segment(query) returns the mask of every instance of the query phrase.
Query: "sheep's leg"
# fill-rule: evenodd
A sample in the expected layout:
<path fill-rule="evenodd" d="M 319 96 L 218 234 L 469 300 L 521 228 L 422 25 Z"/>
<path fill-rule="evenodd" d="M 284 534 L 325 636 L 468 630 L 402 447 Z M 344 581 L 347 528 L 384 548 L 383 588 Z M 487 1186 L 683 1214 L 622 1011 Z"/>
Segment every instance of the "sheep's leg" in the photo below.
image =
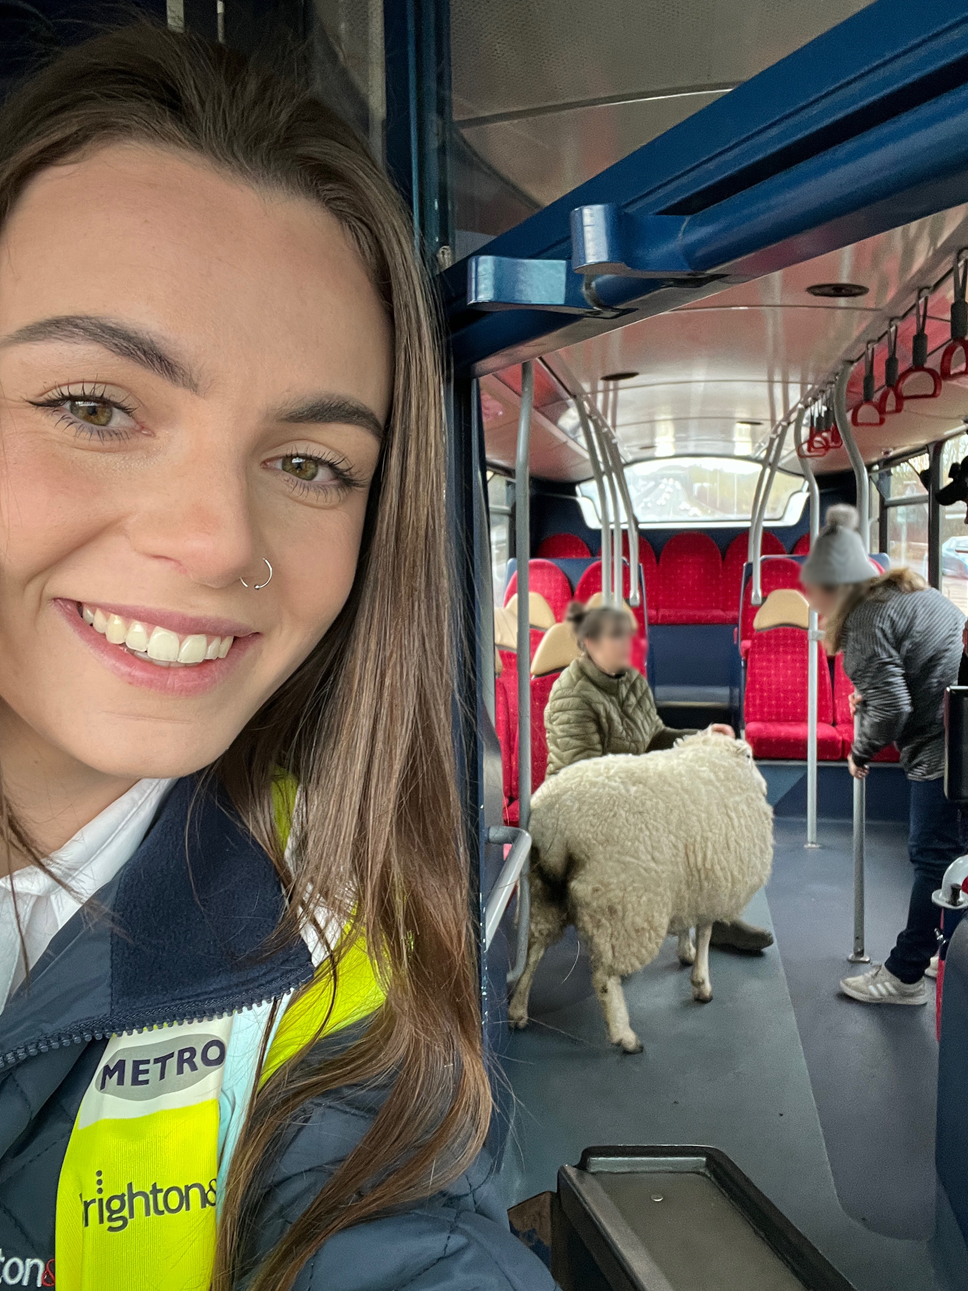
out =
<path fill-rule="evenodd" d="M 690 966 L 694 964 L 696 959 L 696 950 L 692 940 L 691 929 L 687 929 L 678 933 L 677 955 L 680 963 L 686 966 Z"/>
<path fill-rule="evenodd" d="M 555 937 L 538 934 L 532 924 L 529 942 L 528 954 L 525 967 L 512 995 L 508 1012 L 508 1021 L 511 1028 L 524 1029 L 528 1023 L 528 1004 L 531 985 L 538 966 L 548 946 Z"/>
<path fill-rule="evenodd" d="M 712 998 L 712 990 L 710 981 L 709 962 L 709 949 L 712 928 L 711 924 L 697 926 L 696 933 L 696 958 L 691 977 L 693 999 L 699 1002 L 709 1002 Z"/>
<path fill-rule="evenodd" d="M 566 912 L 555 900 L 537 868 L 533 866 L 531 874 L 530 892 L 531 898 L 528 954 L 525 967 L 513 993 L 509 1006 L 508 1020 L 511 1027 L 521 1029 L 527 1026 L 529 993 L 536 970 L 547 948 L 562 935 L 567 922 Z"/>
<path fill-rule="evenodd" d="M 593 984 L 602 1005 L 610 1041 L 619 1046 L 627 1053 L 638 1053 L 642 1051 L 643 1046 L 631 1027 L 627 1005 L 620 977 L 609 974 L 602 970 L 593 970 Z"/>

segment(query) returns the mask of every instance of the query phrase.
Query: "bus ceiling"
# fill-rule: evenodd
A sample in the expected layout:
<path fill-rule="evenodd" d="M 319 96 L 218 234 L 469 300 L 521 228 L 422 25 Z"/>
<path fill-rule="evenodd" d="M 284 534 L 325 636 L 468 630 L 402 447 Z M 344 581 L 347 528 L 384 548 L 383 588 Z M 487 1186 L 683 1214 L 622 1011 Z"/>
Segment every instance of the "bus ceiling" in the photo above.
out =
<path fill-rule="evenodd" d="M 549 480 L 576 481 L 592 477 L 576 414 L 567 397 L 584 390 L 607 412 L 626 461 L 681 454 L 760 454 L 771 431 L 801 401 L 833 379 L 843 358 L 862 360 L 866 343 L 883 337 L 891 318 L 907 316 L 898 339 L 902 367 L 909 363 L 914 301 L 920 289 L 937 285 L 968 238 L 968 90 L 962 72 L 968 53 L 968 17 L 939 0 L 879 0 L 740 85 L 441 274 L 456 372 L 480 376 L 488 459 L 509 469 L 514 461 L 517 367 L 523 359 L 548 356 L 536 369 L 531 471 Z M 963 419 L 924 415 L 861 428 L 858 447 L 869 463 L 959 430 Z M 945 342 L 951 288 L 944 283 L 927 304 L 931 350 Z M 838 447 L 815 466 L 820 472 L 849 469 L 846 453 Z M 829 283 L 857 288 L 854 296 L 814 294 Z M 847 395 L 856 403 L 864 372 L 858 367 Z M 628 374 L 618 385 L 617 407 L 607 379 L 614 373 Z M 797 466 L 791 439 L 782 465 Z"/>

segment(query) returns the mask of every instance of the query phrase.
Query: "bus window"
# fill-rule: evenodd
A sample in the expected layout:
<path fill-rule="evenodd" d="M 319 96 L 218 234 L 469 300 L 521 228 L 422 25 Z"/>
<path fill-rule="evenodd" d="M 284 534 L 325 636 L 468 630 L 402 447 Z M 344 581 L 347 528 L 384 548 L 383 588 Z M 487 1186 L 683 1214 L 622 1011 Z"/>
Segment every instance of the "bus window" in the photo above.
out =
<path fill-rule="evenodd" d="M 882 541 L 893 565 L 905 565 L 928 578 L 928 495 L 919 473 L 928 469 L 929 455 L 925 453 L 894 464 L 881 474 L 880 482 L 883 493 Z"/>
<path fill-rule="evenodd" d="M 964 613 L 968 614 L 968 526 L 965 522 L 965 503 L 957 503 L 941 509 L 941 562 L 942 590 Z M 950 467 L 968 456 L 968 434 L 961 434 L 947 441 L 942 449 L 941 472 L 942 483 L 948 483 Z"/>
<path fill-rule="evenodd" d="M 507 566 L 510 549 L 510 508 L 509 504 L 510 482 L 507 478 L 494 472 L 488 472 L 488 498 L 490 518 L 490 537 L 494 598 L 497 605 L 503 604 L 504 590 L 507 579 Z"/>
<path fill-rule="evenodd" d="M 643 526 L 654 525 L 707 528 L 718 523 L 732 526 L 748 524 L 761 467 L 761 462 L 745 458 L 682 456 L 630 464 L 625 471 L 635 512 Z M 799 520 L 807 497 L 803 477 L 779 470 L 771 492 L 766 520 L 775 526 L 795 524 Z M 597 498 L 593 481 L 579 485 L 580 492 L 589 499 L 597 514 Z"/>

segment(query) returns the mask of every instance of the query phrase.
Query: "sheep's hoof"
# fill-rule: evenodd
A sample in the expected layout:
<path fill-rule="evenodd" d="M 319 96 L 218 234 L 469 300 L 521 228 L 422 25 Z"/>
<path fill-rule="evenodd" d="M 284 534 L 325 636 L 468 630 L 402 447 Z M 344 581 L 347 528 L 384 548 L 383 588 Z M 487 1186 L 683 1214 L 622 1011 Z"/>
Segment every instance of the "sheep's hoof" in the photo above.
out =
<path fill-rule="evenodd" d="M 528 1026 L 529 1019 L 526 1014 L 515 1014 L 509 1016 L 508 1020 L 510 1029 L 524 1029 Z"/>
<path fill-rule="evenodd" d="M 624 1053 L 631 1054 L 637 1054 L 643 1052 L 643 1046 L 641 1042 L 633 1032 L 627 1036 L 623 1037 L 618 1041 L 618 1045 Z"/>
<path fill-rule="evenodd" d="M 713 997 L 712 993 L 712 989 L 709 983 L 704 982 L 697 984 L 693 984 L 692 990 L 692 994 L 695 1001 L 705 1003 L 711 1001 Z"/>
<path fill-rule="evenodd" d="M 695 947 L 690 946 L 688 951 L 678 951 L 678 958 L 681 965 L 690 967 L 695 963 L 696 955 Z"/>

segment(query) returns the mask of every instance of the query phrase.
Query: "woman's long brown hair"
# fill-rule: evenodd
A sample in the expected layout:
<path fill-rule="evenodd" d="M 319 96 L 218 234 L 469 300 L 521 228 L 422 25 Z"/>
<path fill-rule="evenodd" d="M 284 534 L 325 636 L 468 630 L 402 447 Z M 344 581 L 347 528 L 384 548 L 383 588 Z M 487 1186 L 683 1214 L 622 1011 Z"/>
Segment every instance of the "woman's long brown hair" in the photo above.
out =
<path fill-rule="evenodd" d="M 839 653 L 843 645 L 847 620 L 857 607 L 869 600 L 883 600 L 896 591 L 907 593 L 923 589 L 928 585 L 921 576 L 907 567 L 897 567 L 865 582 L 845 585 L 839 590 L 837 605 L 833 613 L 826 619 L 824 642 L 826 652 L 831 656 Z"/>
<path fill-rule="evenodd" d="M 58 57 L 0 110 L 0 225 L 37 172 L 113 142 L 130 141 L 193 153 L 236 180 L 320 202 L 350 235 L 392 320 L 395 350 L 392 410 L 369 508 L 357 575 L 348 603 L 319 646 L 240 735 L 215 769 L 252 832 L 272 856 L 291 899 L 280 938 L 293 937 L 312 910 L 325 909 L 365 935 L 389 996 L 360 1039 L 326 1060 L 289 1062 L 258 1092 L 234 1157 L 225 1196 L 213 1286 L 224 1290 L 247 1273 L 254 1215 L 267 1162 L 301 1105 L 346 1085 L 386 1083 L 390 1092 L 372 1127 L 254 1273 L 251 1291 L 286 1291 L 322 1241 L 341 1229 L 431 1194 L 462 1171 L 482 1144 L 490 1114 L 490 1094 L 481 1053 L 480 1019 L 452 738 L 441 379 L 433 316 L 406 215 L 387 179 L 351 130 L 293 77 L 263 70 L 225 49 L 141 22 L 94 39 Z M 296 774 L 305 794 L 287 861 L 273 828 L 270 789 L 278 765 Z"/>

